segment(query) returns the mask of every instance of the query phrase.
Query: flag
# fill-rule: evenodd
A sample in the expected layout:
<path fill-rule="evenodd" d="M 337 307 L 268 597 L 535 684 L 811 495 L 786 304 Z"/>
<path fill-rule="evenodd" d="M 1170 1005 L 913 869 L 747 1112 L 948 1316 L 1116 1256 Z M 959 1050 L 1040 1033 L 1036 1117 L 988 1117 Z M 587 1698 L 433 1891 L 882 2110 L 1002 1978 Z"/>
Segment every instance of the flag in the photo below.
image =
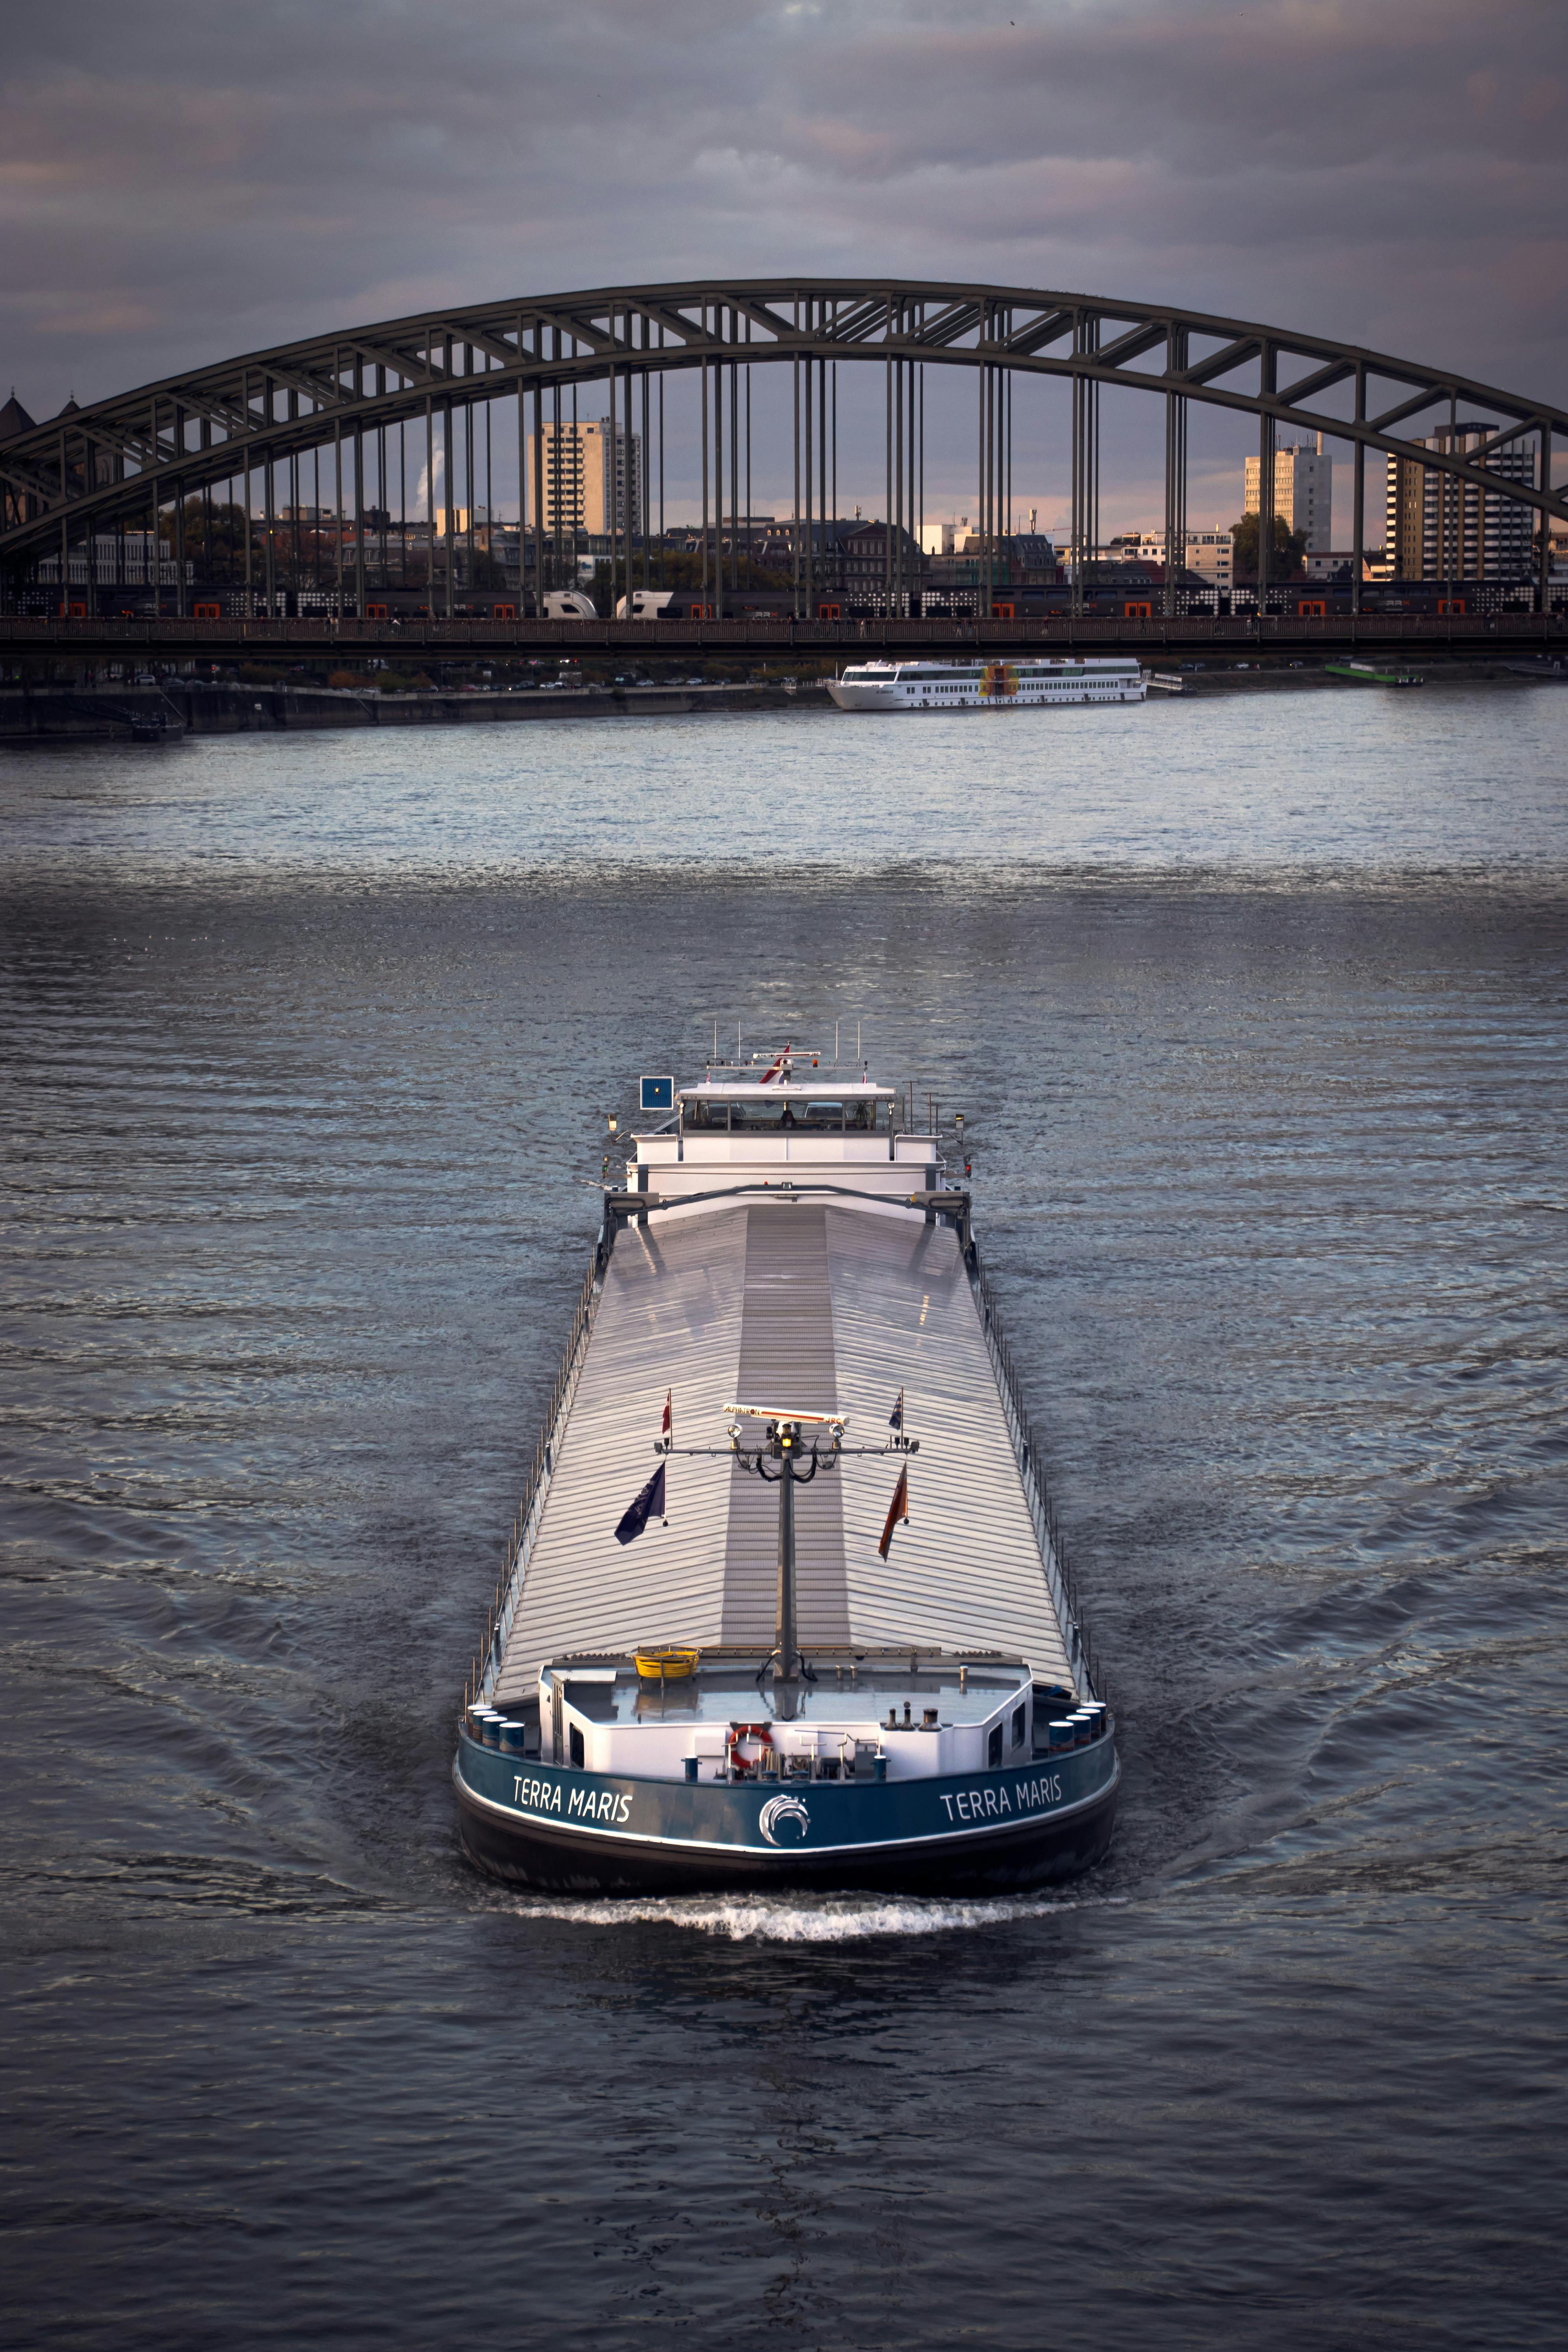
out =
<path fill-rule="evenodd" d="M 667 1450 L 672 1443 L 672 1390 L 668 1390 L 661 1427 L 661 1437 Z"/>
<path fill-rule="evenodd" d="M 890 1506 L 879 1548 L 879 1556 L 886 1561 L 896 1525 L 909 1519 L 908 1472 L 907 1466 L 902 1469 Z"/>
<path fill-rule="evenodd" d="M 901 1387 L 893 1412 L 889 1417 L 889 1426 L 896 1432 L 902 1433 L 904 1423 L 904 1391 Z"/>
<path fill-rule="evenodd" d="M 624 1546 L 635 1540 L 645 1529 L 650 1517 L 666 1516 L 666 1465 L 662 1461 L 654 1475 L 640 1491 L 614 1530 L 616 1540 Z"/>

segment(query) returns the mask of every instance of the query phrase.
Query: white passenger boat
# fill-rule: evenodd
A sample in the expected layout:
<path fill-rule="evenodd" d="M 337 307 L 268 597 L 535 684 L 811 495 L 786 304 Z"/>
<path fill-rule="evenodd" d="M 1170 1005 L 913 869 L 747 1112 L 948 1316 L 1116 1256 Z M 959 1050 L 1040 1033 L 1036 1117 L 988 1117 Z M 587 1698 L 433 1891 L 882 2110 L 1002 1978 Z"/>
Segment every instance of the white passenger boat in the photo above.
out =
<path fill-rule="evenodd" d="M 827 686 L 832 700 L 845 710 L 907 711 L 973 709 L 1009 710 L 1040 706 L 1139 702 L 1146 698 L 1147 682 L 1135 658 L 1105 658 L 1006 661 L 868 663 L 848 667 Z"/>
<path fill-rule="evenodd" d="M 938 1139 L 904 1120 L 899 1093 L 788 1048 L 764 1061 L 710 1066 L 700 1083 L 645 1078 L 623 1186 L 614 1185 L 458 1729 L 454 1775 L 465 1849 L 486 1871 L 532 1887 L 605 1893 L 767 1885 L 993 1890 L 1032 1885 L 1091 1865 L 1110 1843 L 1119 1777 L 1112 1723 L 1094 1675 L 996 1307 L 980 1272 L 965 1188 L 949 1182 Z"/>

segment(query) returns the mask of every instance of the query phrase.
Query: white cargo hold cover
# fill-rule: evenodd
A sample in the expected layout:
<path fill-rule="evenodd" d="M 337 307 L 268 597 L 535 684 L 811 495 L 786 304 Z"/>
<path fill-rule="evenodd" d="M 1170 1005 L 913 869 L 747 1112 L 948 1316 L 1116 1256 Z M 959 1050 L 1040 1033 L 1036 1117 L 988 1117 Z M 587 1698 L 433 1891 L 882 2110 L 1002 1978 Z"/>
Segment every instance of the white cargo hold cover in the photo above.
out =
<path fill-rule="evenodd" d="M 667 1388 L 673 1391 L 676 1445 L 726 1445 L 727 1407 L 735 1402 L 847 1416 L 847 1445 L 882 1444 L 899 1390 L 906 1391 L 906 1430 L 921 1446 L 910 1464 L 910 1513 L 883 1562 L 877 1549 L 900 1466 L 899 1458 L 847 1459 L 797 1492 L 798 1639 L 808 1659 L 816 1643 L 997 1652 L 1026 1660 L 1038 1679 L 1072 1679 L 973 1291 L 953 1231 L 912 1214 L 806 1202 L 690 1209 L 631 1225 L 617 1238 L 508 1643 L 497 1696 L 501 1706 L 521 1704 L 552 1655 L 665 1643 L 771 1647 L 775 1627 L 777 1490 L 724 1459 L 668 1461 L 668 1517 L 625 1548 L 615 1540 L 616 1523 L 651 1473 Z"/>

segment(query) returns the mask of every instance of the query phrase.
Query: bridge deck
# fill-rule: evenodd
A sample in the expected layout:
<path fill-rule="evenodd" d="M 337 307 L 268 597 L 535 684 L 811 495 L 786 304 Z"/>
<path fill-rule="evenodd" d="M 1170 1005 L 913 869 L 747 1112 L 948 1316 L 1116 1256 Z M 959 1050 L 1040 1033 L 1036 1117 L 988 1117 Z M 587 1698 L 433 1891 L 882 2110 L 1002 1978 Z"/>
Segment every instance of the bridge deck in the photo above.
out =
<path fill-rule="evenodd" d="M 1349 649 L 1401 646 L 1480 658 L 1568 645 L 1568 610 L 1544 614 L 1524 611 L 1451 616 L 1376 614 L 1315 616 L 1120 619 L 1091 617 L 959 623 L 930 620 L 823 623 L 753 617 L 731 621 L 356 620 L 38 619 L 0 615 L 0 661 L 29 657 L 123 660 L 139 656 L 173 660 L 288 658 L 313 653 L 336 657 L 463 657 L 468 654 L 608 653 L 646 657 L 697 652 L 859 658 L 874 654 L 963 656 L 978 648 L 993 656 L 1033 648 L 1120 650 L 1153 658 L 1266 652 L 1283 656 L 1328 656 Z"/>

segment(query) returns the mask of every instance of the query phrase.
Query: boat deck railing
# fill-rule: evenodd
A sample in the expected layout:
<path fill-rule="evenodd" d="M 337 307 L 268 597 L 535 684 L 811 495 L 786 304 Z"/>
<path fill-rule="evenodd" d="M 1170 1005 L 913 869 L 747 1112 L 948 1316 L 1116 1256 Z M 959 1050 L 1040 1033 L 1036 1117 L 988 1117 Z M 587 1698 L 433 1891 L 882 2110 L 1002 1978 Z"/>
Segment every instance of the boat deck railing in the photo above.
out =
<path fill-rule="evenodd" d="M 1081 1675 L 1091 1697 L 1107 1699 L 1104 1677 L 1087 1631 L 1042 1456 L 1018 1380 L 1003 1313 L 981 1265 L 976 1244 L 970 1238 L 965 1254 L 1024 1489 L 1075 1679 Z"/>
<path fill-rule="evenodd" d="M 491 1695 L 500 1673 L 558 1455 L 560 1433 L 569 1412 L 585 1355 L 602 1288 L 607 1254 L 603 1228 L 595 1244 L 537 1440 L 524 1489 L 506 1545 L 502 1569 L 487 1617 L 483 1645 L 474 1658 L 465 1693 L 465 1707 Z"/>

